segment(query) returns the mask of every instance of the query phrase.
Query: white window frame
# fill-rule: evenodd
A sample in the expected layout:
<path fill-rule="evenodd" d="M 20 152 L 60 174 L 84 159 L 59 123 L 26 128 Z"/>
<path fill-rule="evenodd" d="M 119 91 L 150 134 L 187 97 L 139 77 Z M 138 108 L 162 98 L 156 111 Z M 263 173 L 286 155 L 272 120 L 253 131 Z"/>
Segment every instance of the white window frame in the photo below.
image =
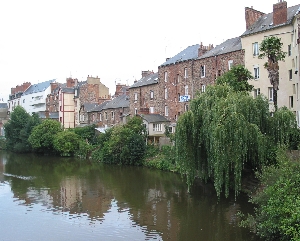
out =
<path fill-rule="evenodd" d="M 203 84 L 201 87 L 201 91 L 203 94 L 206 90 L 206 85 Z"/>
<path fill-rule="evenodd" d="M 273 87 L 268 87 L 268 96 L 269 102 L 273 102 L 274 100 L 274 98 Z"/>
<path fill-rule="evenodd" d="M 206 74 L 205 71 L 206 73 L 205 66 L 206 65 L 201 65 L 200 70 L 201 79 L 202 78 L 204 78 Z"/>
<path fill-rule="evenodd" d="M 149 113 L 152 114 L 154 113 L 154 107 L 149 107 Z"/>
<path fill-rule="evenodd" d="M 165 116 L 168 116 L 169 114 L 168 106 L 165 106 Z"/>
<path fill-rule="evenodd" d="M 136 107 L 134 110 L 134 114 L 137 115 L 138 111 Z"/>
<path fill-rule="evenodd" d="M 161 132 L 162 130 L 162 125 L 161 124 L 157 124 L 153 123 L 153 132 Z"/>
<path fill-rule="evenodd" d="M 254 94 L 254 98 L 257 98 L 258 95 L 260 95 L 260 88 L 255 89 L 253 90 Z"/>
<path fill-rule="evenodd" d="M 188 70 L 185 66 L 184 71 L 184 77 L 185 79 L 188 78 Z"/>
<path fill-rule="evenodd" d="M 231 69 L 233 65 L 233 60 L 229 60 L 228 63 L 228 70 L 232 70 Z"/>
<path fill-rule="evenodd" d="M 169 99 L 168 98 L 168 89 L 166 87 L 164 90 L 165 95 L 164 93 L 165 100 Z"/>
<path fill-rule="evenodd" d="M 154 99 L 154 91 L 152 89 L 150 92 L 150 98 L 151 100 Z"/>
<path fill-rule="evenodd" d="M 254 42 L 252 45 L 253 52 L 252 50 L 253 56 L 258 56 L 259 54 L 259 47 L 258 42 Z"/>
<path fill-rule="evenodd" d="M 168 72 L 166 70 L 164 73 L 164 81 L 167 82 L 168 78 Z"/>
<path fill-rule="evenodd" d="M 102 113 L 100 113 L 99 116 L 99 120 L 102 121 Z"/>
<path fill-rule="evenodd" d="M 260 71 L 259 66 L 254 66 L 253 71 L 254 79 L 256 80 L 260 78 Z"/>
<path fill-rule="evenodd" d="M 188 95 L 188 85 L 185 85 L 185 95 Z"/>
<path fill-rule="evenodd" d="M 136 102 L 138 98 L 138 94 L 136 93 L 134 93 L 134 101 Z"/>

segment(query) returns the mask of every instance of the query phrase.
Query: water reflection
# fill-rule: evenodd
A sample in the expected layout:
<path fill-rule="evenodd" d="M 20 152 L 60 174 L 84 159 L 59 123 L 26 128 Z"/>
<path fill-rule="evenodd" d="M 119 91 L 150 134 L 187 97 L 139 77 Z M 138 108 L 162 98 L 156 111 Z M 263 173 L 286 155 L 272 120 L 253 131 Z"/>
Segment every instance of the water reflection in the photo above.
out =
<path fill-rule="evenodd" d="M 179 176 L 175 174 L 135 167 L 126 167 L 85 164 L 59 158 L 9 154 L 0 151 L 0 180 L 3 184 L 0 188 L 0 202 L 5 199 L 2 210 L 7 220 L 17 219 L 24 221 L 27 225 L 18 227 L 19 233 L 10 234 L 6 233 L 7 237 L 11 235 L 19 235 L 18 239 L 31 228 L 35 229 L 38 224 L 46 223 L 40 230 L 48 234 L 46 240 L 64 240 L 66 232 L 72 236 L 72 240 L 95 240 L 103 239 L 108 240 L 251 240 L 248 231 L 237 227 L 236 211 L 251 208 L 245 199 L 241 199 L 236 202 L 232 200 L 222 200 L 218 202 L 212 186 L 199 184 L 195 188 L 190 196 L 186 191 L 186 186 Z M 17 226 L 14 222 L 7 222 L 0 225 L 5 232 L 4 227 Z M 30 221 L 26 222 L 28 214 L 30 214 Z M 9 187 L 11 191 L 3 191 Z M 31 237 L 31 240 L 39 240 Z"/>

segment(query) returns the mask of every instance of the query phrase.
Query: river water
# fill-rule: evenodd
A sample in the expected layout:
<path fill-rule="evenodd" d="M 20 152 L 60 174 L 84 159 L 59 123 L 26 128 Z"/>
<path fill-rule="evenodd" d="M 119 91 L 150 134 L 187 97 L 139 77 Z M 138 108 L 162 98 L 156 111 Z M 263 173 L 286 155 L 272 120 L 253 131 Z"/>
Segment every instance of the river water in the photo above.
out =
<path fill-rule="evenodd" d="M 232 198 L 218 200 L 212 186 L 199 183 L 193 187 L 191 194 L 187 194 L 187 186 L 179 175 L 140 167 L 116 166 L 86 163 L 66 158 L 38 156 L 27 154 L 19 155 L 0 151 L 0 241 L 10 240 L 14 241 L 21 240 L 113 240 L 174 240 L 225 241 L 258 240 L 246 229 L 238 227 L 237 211 L 250 212 L 254 209 L 247 201 L 247 197 L 242 195 L 236 200 Z"/>

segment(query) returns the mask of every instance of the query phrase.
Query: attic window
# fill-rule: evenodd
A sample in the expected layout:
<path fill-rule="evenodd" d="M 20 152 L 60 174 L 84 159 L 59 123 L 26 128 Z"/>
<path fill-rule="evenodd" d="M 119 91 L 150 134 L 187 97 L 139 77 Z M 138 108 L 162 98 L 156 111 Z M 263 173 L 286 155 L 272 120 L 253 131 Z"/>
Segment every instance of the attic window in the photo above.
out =
<path fill-rule="evenodd" d="M 273 24 L 273 22 L 268 25 L 270 26 L 274 25 Z"/>
<path fill-rule="evenodd" d="M 264 24 L 260 26 L 262 27 L 260 28 L 263 28 L 267 25 Z"/>
<path fill-rule="evenodd" d="M 224 50 L 225 48 L 226 47 L 221 47 L 221 50 Z"/>

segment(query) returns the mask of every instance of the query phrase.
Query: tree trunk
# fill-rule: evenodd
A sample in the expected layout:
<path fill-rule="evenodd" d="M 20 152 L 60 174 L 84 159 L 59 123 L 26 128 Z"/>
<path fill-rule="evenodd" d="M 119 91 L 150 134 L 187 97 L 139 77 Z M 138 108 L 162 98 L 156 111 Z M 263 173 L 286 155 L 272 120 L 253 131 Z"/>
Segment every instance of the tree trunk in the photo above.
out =
<path fill-rule="evenodd" d="M 276 112 L 278 107 L 277 106 L 277 90 L 276 87 L 275 89 L 273 85 L 273 97 L 275 112 Z"/>
<path fill-rule="evenodd" d="M 268 75 L 270 82 L 273 87 L 273 99 L 275 111 L 277 111 L 278 106 L 277 105 L 277 92 L 279 89 L 279 69 L 278 62 L 273 63 L 270 59 L 268 62 L 267 72 L 268 70 L 269 75 Z"/>

